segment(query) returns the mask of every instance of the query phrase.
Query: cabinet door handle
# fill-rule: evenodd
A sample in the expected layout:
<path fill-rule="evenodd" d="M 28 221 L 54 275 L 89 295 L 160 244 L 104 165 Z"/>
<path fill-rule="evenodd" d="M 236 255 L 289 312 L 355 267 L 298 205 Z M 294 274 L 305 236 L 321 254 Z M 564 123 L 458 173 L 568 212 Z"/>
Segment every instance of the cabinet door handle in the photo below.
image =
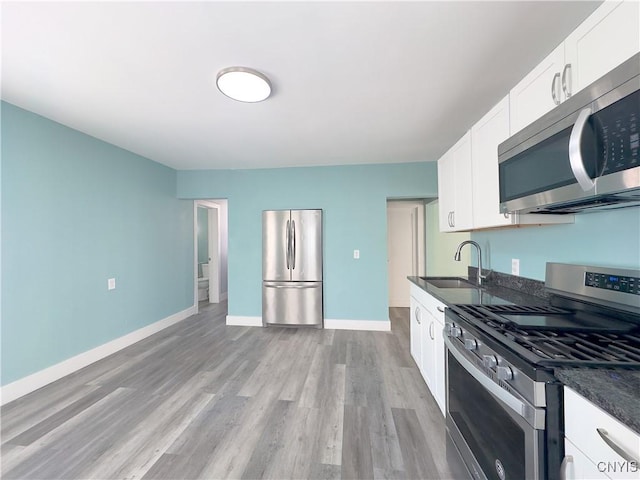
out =
<path fill-rule="evenodd" d="M 455 211 L 452 211 L 452 227 L 455 227 Z"/>
<path fill-rule="evenodd" d="M 561 464 L 560 475 L 561 480 L 566 480 L 568 479 L 567 472 L 569 463 L 573 463 L 573 457 L 570 455 L 566 455 L 568 456 L 565 456 Z"/>
<path fill-rule="evenodd" d="M 572 68 L 570 62 L 564 66 L 562 74 L 562 89 L 564 92 L 567 99 L 572 96 L 571 87 L 571 70 Z M 569 72 L 569 75 L 567 79 L 567 72 Z"/>
<path fill-rule="evenodd" d="M 444 308 L 439 306 L 436 307 L 439 312 L 444 313 Z"/>
<path fill-rule="evenodd" d="M 414 313 L 415 318 L 418 324 L 421 324 L 420 317 L 420 308 L 418 307 L 416 307 Z"/>
<path fill-rule="evenodd" d="M 452 219 L 453 211 L 450 211 L 448 217 L 448 221 L 449 227 L 453 227 Z"/>
<path fill-rule="evenodd" d="M 560 78 L 560 73 L 556 72 L 552 80 L 551 91 L 552 98 L 555 105 L 559 105 L 561 103 L 558 97 L 560 96 L 557 93 L 558 88 L 556 86 L 556 82 L 559 82 Z"/>
<path fill-rule="evenodd" d="M 602 428 L 596 428 L 596 430 L 599 435 L 606 444 L 619 455 L 623 458 L 629 462 L 635 462 L 636 464 L 640 463 L 640 460 L 634 457 L 633 454 L 628 451 L 623 447 L 617 444 L 610 436 L 606 429 Z"/>

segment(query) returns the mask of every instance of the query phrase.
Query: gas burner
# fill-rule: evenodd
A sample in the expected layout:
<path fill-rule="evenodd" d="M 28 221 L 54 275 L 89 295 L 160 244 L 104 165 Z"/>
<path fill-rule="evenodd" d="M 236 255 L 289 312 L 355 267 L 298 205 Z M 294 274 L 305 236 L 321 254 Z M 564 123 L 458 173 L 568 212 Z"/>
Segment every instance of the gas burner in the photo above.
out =
<path fill-rule="evenodd" d="M 549 367 L 564 366 L 618 367 L 640 369 L 640 328 L 632 323 L 623 323 L 589 315 L 585 315 L 592 323 L 586 325 L 579 322 L 583 317 L 577 315 L 573 312 L 555 307 L 504 305 L 481 306 L 477 305 L 457 305 L 452 308 L 461 318 L 480 329 L 534 365 Z M 521 326 L 509 319 L 515 316 L 523 316 L 534 319 L 543 326 L 525 322 Z M 540 317 L 544 317 L 544 322 L 539 321 Z M 601 323 L 594 323 L 594 318 Z"/>

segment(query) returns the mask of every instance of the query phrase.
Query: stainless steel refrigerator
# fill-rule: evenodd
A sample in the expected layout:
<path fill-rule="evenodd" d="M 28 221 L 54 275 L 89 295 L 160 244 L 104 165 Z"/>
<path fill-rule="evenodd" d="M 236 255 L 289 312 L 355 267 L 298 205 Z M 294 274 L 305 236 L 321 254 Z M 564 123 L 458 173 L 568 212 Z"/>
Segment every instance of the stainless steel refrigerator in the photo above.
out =
<path fill-rule="evenodd" d="M 321 328 L 323 324 L 322 241 L 322 210 L 279 210 L 275 211 L 263 211 L 263 273 L 262 316 L 264 325 L 305 325 Z"/>

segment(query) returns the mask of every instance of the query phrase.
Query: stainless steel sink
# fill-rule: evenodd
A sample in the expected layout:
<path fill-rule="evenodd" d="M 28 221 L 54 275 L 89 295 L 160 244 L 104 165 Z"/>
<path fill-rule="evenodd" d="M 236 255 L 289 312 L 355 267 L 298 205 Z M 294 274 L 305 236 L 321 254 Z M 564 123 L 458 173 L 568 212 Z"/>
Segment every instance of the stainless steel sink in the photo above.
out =
<path fill-rule="evenodd" d="M 426 281 L 430 284 L 438 288 L 458 288 L 473 289 L 478 287 L 471 283 L 466 280 L 458 278 L 448 278 L 426 277 L 419 277 Z"/>

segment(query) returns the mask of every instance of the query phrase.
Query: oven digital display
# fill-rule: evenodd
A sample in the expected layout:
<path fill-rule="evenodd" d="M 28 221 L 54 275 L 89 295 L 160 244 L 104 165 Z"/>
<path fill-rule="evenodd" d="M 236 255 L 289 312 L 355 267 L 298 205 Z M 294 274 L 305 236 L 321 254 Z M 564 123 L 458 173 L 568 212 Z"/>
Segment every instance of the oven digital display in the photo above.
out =
<path fill-rule="evenodd" d="M 586 272 L 585 279 L 585 285 L 590 287 L 608 290 L 618 291 L 624 293 L 640 295 L 640 278 L 636 277 L 630 277 L 599 273 L 591 272 Z"/>

